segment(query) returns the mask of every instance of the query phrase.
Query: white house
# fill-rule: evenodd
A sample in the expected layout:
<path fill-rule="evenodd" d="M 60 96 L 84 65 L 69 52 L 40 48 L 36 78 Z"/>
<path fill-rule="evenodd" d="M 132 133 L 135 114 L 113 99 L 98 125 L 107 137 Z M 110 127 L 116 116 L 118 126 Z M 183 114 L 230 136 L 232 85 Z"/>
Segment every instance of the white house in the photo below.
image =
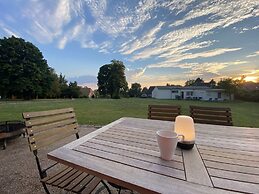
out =
<path fill-rule="evenodd" d="M 152 94 L 152 98 L 161 99 L 190 99 L 197 100 L 214 101 L 218 101 L 229 100 L 229 96 L 226 93 L 224 89 L 214 89 L 209 87 L 201 86 L 178 87 L 170 86 L 157 86 L 153 89 Z"/>

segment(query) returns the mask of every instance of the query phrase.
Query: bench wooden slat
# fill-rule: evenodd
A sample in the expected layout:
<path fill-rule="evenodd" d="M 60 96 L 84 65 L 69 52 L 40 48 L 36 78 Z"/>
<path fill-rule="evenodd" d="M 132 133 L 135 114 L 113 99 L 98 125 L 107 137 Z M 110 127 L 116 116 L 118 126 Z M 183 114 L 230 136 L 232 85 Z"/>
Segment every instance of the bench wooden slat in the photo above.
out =
<path fill-rule="evenodd" d="M 78 177 L 78 176 L 82 174 L 82 172 L 77 170 L 73 175 L 68 178 L 66 178 L 63 182 L 58 185 L 59 188 L 63 188 L 71 183 L 71 181 L 72 181 Z"/>
<path fill-rule="evenodd" d="M 35 143 L 43 141 L 48 141 L 48 139 L 55 136 L 60 134 L 64 135 L 66 134 L 70 134 L 70 132 L 75 133 L 79 131 L 77 129 L 78 125 L 79 124 L 71 124 L 63 127 L 53 128 L 52 130 L 44 131 L 43 133 L 39 133 L 33 134 L 34 135 L 28 137 L 30 143 Z"/>
<path fill-rule="evenodd" d="M 28 131 L 26 132 L 30 135 L 31 134 L 33 134 L 44 131 L 49 129 L 58 127 L 71 124 L 75 124 L 77 122 L 75 118 L 70 118 L 65 120 L 64 120 L 53 123 L 43 125 L 39 126 L 34 126 L 30 127 Z"/>
<path fill-rule="evenodd" d="M 37 141 L 35 145 L 35 143 L 31 143 L 30 145 L 31 151 L 36 150 L 43 147 L 47 146 L 54 143 L 71 135 L 75 134 L 75 131 L 72 131 L 70 130 L 68 131 L 64 133 L 64 132 L 61 134 L 57 134 L 54 136 L 50 137 L 45 140 Z"/>
<path fill-rule="evenodd" d="M 23 114 L 23 118 L 27 119 L 28 118 L 41 117 L 55 115 L 63 113 L 67 113 L 74 112 L 73 108 L 66 108 L 64 109 L 49 110 L 47 111 L 31 112 L 24 112 Z"/>
<path fill-rule="evenodd" d="M 83 179 L 77 186 L 72 189 L 73 192 L 77 193 L 83 190 L 85 186 L 86 185 L 95 177 L 93 175 L 89 175 Z"/>
<path fill-rule="evenodd" d="M 180 106 L 166 105 L 149 105 L 148 108 L 148 119 L 162 120 L 167 121 L 174 121 L 176 116 L 178 116 L 180 113 Z"/>
<path fill-rule="evenodd" d="M 180 106 L 164 105 L 149 105 L 148 108 L 148 119 L 164 120 L 169 121 L 174 121 L 176 116 L 178 116 L 180 113 Z"/>
<path fill-rule="evenodd" d="M 179 115 L 176 113 L 169 113 L 157 112 L 153 112 L 153 114 L 152 112 L 150 116 L 153 117 L 157 117 L 155 116 L 162 117 L 175 117 Z"/>
<path fill-rule="evenodd" d="M 45 178 L 40 181 L 43 182 L 44 182 L 48 184 L 51 184 L 66 174 L 72 170 L 72 168 L 68 167 L 66 167 L 62 169 L 56 173 L 46 177 Z"/>
<path fill-rule="evenodd" d="M 64 188 L 65 190 L 70 191 L 74 188 L 79 184 L 81 183 L 83 179 L 84 179 L 88 176 L 89 176 L 87 173 L 83 172 L 82 174 L 77 177 L 72 181 L 71 182 L 71 183 Z"/>
<path fill-rule="evenodd" d="M 206 120 L 198 119 L 194 119 L 194 122 L 197 123 L 206 124 L 221 125 L 229 126 L 233 126 L 233 123 L 231 122 L 226 122 L 214 121 Z"/>
<path fill-rule="evenodd" d="M 101 179 L 97 177 L 95 177 L 88 183 L 87 188 L 85 188 L 82 192 L 82 194 L 90 194 L 97 186 L 101 181 Z"/>
<path fill-rule="evenodd" d="M 218 125 L 222 125 L 231 126 L 233 125 L 231 113 L 231 109 L 230 108 L 220 107 L 206 107 L 194 106 L 190 106 L 190 115 L 194 120 L 195 123 L 213 124 Z"/>
<path fill-rule="evenodd" d="M 64 113 L 66 114 L 62 114 L 49 117 L 40 117 L 32 119 L 26 121 L 25 124 L 28 127 L 33 126 L 46 124 L 60 121 L 67 119 L 73 118 L 75 117 L 75 113 Z"/>
<path fill-rule="evenodd" d="M 75 174 L 78 170 L 74 169 L 73 169 L 67 173 L 52 183 L 51 185 L 57 186 L 60 185 L 60 184 L 71 176 Z"/>
<path fill-rule="evenodd" d="M 215 110 L 210 111 L 206 109 L 207 110 L 193 109 L 192 112 L 196 114 L 207 115 L 216 115 L 214 116 L 218 115 L 221 116 L 219 115 L 226 116 L 231 116 L 231 112 L 229 111 L 213 111 Z"/>
<path fill-rule="evenodd" d="M 232 110 L 228 107 L 210 107 L 196 106 L 190 106 L 191 108 L 199 110 L 203 110 L 214 111 L 230 111 Z"/>
<path fill-rule="evenodd" d="M 223 115 L 219 116 L 218 114 L 218 116 L 212 115 L 197 115 L 196 114 L 195 119 L 208 120 L 222 121 L 227 122 L 232 120 L 232 119 Z"/>
<path fill-rule="evenodd" d="M 170 121 L 174 121 L 175 119 L 175 117 L 157 117 L 159 116 L 155 117 L 153 116 L 148 119 L 157 120 Z"/>

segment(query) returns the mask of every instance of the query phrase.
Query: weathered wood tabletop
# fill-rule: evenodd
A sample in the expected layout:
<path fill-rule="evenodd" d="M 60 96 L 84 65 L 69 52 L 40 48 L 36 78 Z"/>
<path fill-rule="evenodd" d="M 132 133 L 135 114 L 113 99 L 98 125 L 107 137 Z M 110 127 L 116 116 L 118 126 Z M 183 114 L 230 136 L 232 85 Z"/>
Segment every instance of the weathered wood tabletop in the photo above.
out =
<path fill-rule="evenodd" d="M 182 150 L 177 148 L 173 161 L 167 161 L 160 159 L 158 146 L 156 140 L 156 131 L 163 129 L 173 129 L 174 122 L 132 118 L 122 118 L 95 131 L 79 139 L 49 153 L 48 156 L 51 159 L 94 175 L 106 180 L 142 193 L 229 193 L 234 192 L 259 193 L 259 128 L 250 128 L 199 124 L 195 124 L 196 134 L 196 144 L 192 150 Z"/>

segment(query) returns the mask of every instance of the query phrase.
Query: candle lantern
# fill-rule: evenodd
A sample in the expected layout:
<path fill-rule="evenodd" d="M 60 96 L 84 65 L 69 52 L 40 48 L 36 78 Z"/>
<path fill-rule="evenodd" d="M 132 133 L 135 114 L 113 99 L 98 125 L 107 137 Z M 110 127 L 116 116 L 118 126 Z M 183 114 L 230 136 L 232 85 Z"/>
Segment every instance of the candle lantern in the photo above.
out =
<path fill-rule="evenodd" d="M 182 137 L 179 141 L 177 145 L 179 147 L 183 149 L 192 149 L 194 145 L 195 141 L 195 132 L 194 123 L 193 119 L 189 116 L 180 115 L 176 117 L 175 122 L 175 131 L 179 136 L 183 136 Z"/>

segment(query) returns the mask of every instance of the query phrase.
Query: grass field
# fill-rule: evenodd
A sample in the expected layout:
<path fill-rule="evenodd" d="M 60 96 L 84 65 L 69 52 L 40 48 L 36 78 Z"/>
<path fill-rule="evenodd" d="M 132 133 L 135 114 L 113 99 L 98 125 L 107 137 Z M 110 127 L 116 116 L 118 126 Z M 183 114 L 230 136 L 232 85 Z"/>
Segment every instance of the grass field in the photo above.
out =
<path fill-rule="evenodd" d="M 131 98 L 125 99 L 87 99 L 61 100 L 44 100 L 22 101 L 0 101 L 0 121 L 18 119 L 22 119 L 21 112 L 35 111 L 55 109 L 60 108 L 73 107 L 75 110 L 79 124 L 102 125 L 109 123 L 121 117 L 129 116 L 130 117 L 134 117 L 147 118 L 147 106 L 150 104 L 164 104 L 181 105 L 183 114 L 189 115 L 189 105 L 211 106 L 216 107 L 230 107 L 232 110 L 233 121 L 235 126 L 259 127 L 259 103 L 235 101 L 231 102 L 212 102 L 192 101 L 170 100 L 143 99 L 137 98 Z"/>

